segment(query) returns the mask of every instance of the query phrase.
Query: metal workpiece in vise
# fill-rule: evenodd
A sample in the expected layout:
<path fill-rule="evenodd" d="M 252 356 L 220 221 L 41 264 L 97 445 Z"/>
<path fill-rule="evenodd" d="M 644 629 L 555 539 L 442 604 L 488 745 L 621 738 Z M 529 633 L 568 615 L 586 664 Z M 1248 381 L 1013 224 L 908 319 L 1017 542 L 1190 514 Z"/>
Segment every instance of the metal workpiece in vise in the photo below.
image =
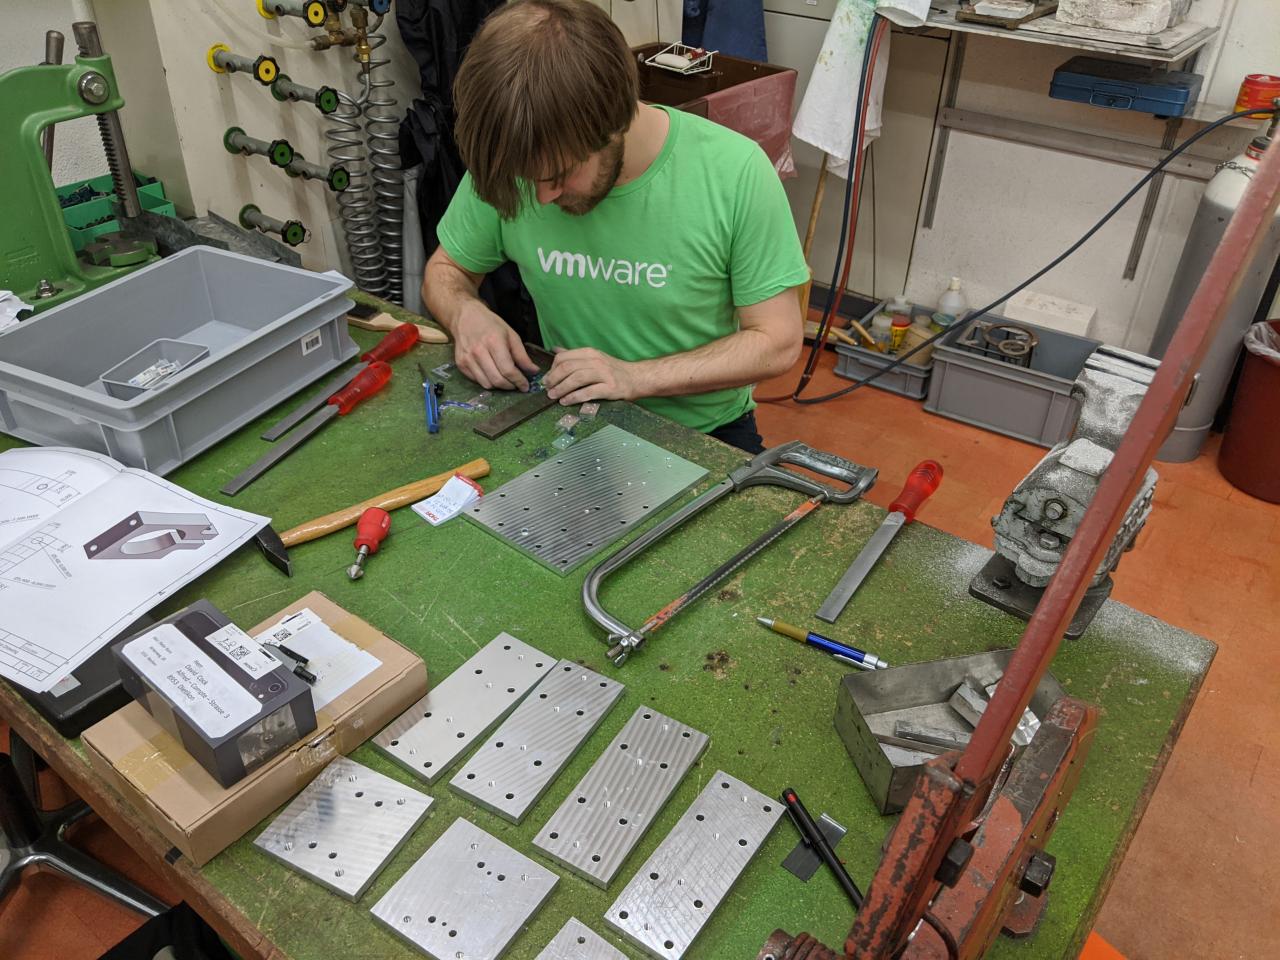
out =
<path fill-rule="evenodd" d="M 261 85 L 271 87 L 280 75 L 278 63 L 272 56 L 260 55 L 255 58 L 234 54 L 226 44 L 218 43 L 210 47 L 206 55 L 207 64 L 213 72 L 223 74 L 245 73 L 251 76 Z"/>
<path fill-rule="evenodd" d="M 993 521 L 996 554 L 971 581 L 970 594 L 1012 614 L 1027 620 L 1056 571 L 1105 472 L 1154 375 L 1158 360 L 1103 345 L 1089 357 L 1071 392 L 1081 408 L 1072 438 L 1054 446 L 1014 489 Z M 1151 514 L 1157 475 L 1149 466 L 1138 492 L 1094 576 L 1066 636 L 1077 638 L 1087 627 L 1112 591 L 1111 574 Z"/>
<path fill-rule="evenodd" d="M 651 634 L 728 577 L 824 503 L 843 505 L 856 502 L 874 484 L 879 471 L 810 447 L 796 440 L 765 450 L 671 516 L 597 565 L 587 576 L 581 593 L 587 615 L 608 633 L 609 659 L 620 666 Z M 765 533 L 634 629 L 611 615 L 601 604 L 598 593 L 605 579 L 673 531 L 730 494 L 763 485 L 783 487 L 806 495 L 807 499 Z M 794 466 L 844 484 L 844 488 L 837 488 L 785 467 Z"/>
<path fill-rule="evenodd" d="M 283 169 L 291 176 L 309 180 L 317 180 L 325 183 L 329 190 L 336 193 L 346 190 L 350 183 L 350 177 L 346 168 L 339 165 L 335 165 L 327 168 L 305 160 L 301 154 L 295 154 L 293 161 Z"/>
<path fill-rule="evenodd" d="M 259 13 L 264 19 L 275 19 L 281 16 L 298 17 L 312 27 L 321 27 L 326 23 L 327 11 L 323 0 L 257 0 L 256 6 Z"/>
<path fill-rule="evenodd" d="M 118 113 L 124 104 L 110 58 L 104 53 L 94 22 L 77 22 L 72 29 L 78 51 L 74 64 L 36 63 L 0 74 L 0 142 L 3 146 L 3 172 L 7 189 L 4 216 L 0 226 L 0 269 L 6 286 L 40 312 L 119 277 L 126 271 L 156 259 L 154 242 L 117 233 L 102 235 L 96 248 L 101 262 L 78 256 L 71 243 L 47 160 L 52 151 L 52 125 L 86 116 L 96 117 L 117 200 L 117 218 L 123 226 L 141 210 Z M 46 35 L 45 61 L 60 59 L 58 36 Z"/>
<path fill-rule="evenodd" d="M 272 165 L 285 169 L 294 160 L 295 152 L 290 143 L 285 138 L 268 141 L 248 136 L 241 128 L 232 126 L 225 131 L 223 141 L 224 149 L 233 154 L 248 156 L 262 156 L 267 158 Z"/>
<path fill-rule="evenodd" d="M 297 220 L 283 221 L 265 214 L 255 204 L 247 204 L 240 210 L 238 219 L 242 227 L 278 235 L 281 240 L 290 246 L 296 246 L 307 240 L 308 232 L 304 224 Z"/>
<path fill-rule="evenodd" d="M 312 104 L 324 115 L 329 115 L 337 110 L 339 102 L 338 93 L 333 87 L 325 86 L 314 88 L 295 83 L 288 75 L 281 73 L 269 87 L 274 98 L 282 102 L 303 102 Z"/>

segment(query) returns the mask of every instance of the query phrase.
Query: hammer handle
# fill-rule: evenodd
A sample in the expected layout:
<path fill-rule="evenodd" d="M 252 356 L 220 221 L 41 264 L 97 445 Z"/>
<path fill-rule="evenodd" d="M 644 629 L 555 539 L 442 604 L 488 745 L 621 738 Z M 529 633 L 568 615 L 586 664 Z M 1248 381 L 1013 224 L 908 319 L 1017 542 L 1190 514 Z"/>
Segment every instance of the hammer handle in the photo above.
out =
<path fill-rule="evenodd" d="M 469 462 L 457 468 L 396 488 L 357 504 L 303 523 L 283 533 L 280 537 L 286 548 L 317 539 L 355 524 L 366 509 L 375 508 L 390 510 L 418 501 L 439 491 L 450 478 L 457 474 L 473 479 L 483 478 L 489 474 L 490 466 L 486 459 L 481 458 Z"/>

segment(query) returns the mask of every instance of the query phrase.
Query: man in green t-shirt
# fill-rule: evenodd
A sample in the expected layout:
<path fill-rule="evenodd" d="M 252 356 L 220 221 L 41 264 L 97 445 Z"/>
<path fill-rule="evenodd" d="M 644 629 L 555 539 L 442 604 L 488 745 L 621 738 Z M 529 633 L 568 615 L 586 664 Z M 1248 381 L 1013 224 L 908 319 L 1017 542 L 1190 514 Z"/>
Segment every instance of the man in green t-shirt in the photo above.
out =
<path fill-rule="evenodd" d="M 784 191 L 770 161 L 755 142 L 697 116 L 639 103 L 636 59 L 608 15 L 586 0 L 517 0 L 492 14 L 472 42 L 455 81 L 456 139 L 468 171 L 437 229 L 440 244 L 425 268 L 423 295 L 430 313 L 452 333 L 459 370 L 486 388 L 527 390 L 536 369 L 513 330 L 481 302 L 477 291 L 486 273 L 514 260 L 534 300 L 545 345 L 558 353 L 541 381 L 550 396 L 565 405 L 601 400 L 629 400 L 754 453 L 763 448 L 752 413 L 751 385 L 790 369 L 802 344 L 802 327 L 797 292 L 809 276 Z"/>

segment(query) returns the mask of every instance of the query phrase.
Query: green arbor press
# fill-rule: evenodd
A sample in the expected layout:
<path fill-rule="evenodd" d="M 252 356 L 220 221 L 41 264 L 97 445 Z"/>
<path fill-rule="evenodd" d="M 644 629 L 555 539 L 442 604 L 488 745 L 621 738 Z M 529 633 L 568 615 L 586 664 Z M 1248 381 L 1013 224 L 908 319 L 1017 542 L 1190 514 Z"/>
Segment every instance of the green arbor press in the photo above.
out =
<path fill-rule="evenodd" d="M 154 242 L 112 234 L 101 237 L 78 257 L 72 246 L 41 143 L 41 133 L 48 125 L 96 114 L 120 207 L 122 226 L 138 213 L 139 205 L 117 112 L 123 105 L 110 58 L 103 53 L 95 23 L 79 21 L 72 26 L 79 52 L 73 65 L 45 64 L 17 68 L 0 76 L 0 170 L 6 190 L 5 215 L 0 221 L 0 288 L 11 290 L 39 311 L 66 301 L 156 259 Z"/>

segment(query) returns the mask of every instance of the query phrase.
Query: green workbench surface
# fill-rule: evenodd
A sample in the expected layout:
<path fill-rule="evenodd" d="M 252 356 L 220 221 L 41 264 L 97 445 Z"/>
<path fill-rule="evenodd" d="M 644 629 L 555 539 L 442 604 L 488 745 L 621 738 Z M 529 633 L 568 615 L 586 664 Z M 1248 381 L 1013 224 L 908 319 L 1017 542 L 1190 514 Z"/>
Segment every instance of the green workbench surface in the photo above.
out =
<path fill-rule="evenodd" d="M 406 508 L 396 512 L 391 534 L 359 583 L 347 580 L 352 531 L 293 548 L 294 576 L 288 580 L 246 548 L 165 605 L 167 610 L 205 596 L 247 629 L 315 588 L 423 657 L 436 683 L 503 630 L 556 657 L 574 659 L 626 683 L 625 695 L 519 827 L 453 794 L 445 776 L 427 791 L 436 799 L 431 814 L 356 905 L 339 898 L 261 854 L 251 843 L 265 822 L 208 864 L 202 872 L 283 954 L 301 960 L 418 955 L 374 921 L 368 910 L 459 815 L 536 859 L 532 838 L 640 703 L 707 732 L 711 743 L 606 892 L 558 868 L 560 883 L 506 956 L 533 959 L 571 914 L 616 942 L 601 915 L 715 772 L 720 768 L 770 795 L 794 785 L 814 815 L 826 811 L 850 829 L 839 850 L 856 882 L 868 883 L 892 819 L 877 814 L 832 724 L 836 690 L 846 666 L 758 627 L 756 614 L 820 627 L 811 615 L 885 513 L 870 503 L 823 507 L 711 595 L 679 616 L 620 669 L 606 661 L 602 634 L 584 614 L 579 592 L 591 562 L 562 578 L 462 518 L 433 529 Z M 1213 655 L 1213 644 L 1112 602 L 1082 639 L 1064 644 L 1051 670 L 1071 694 L 1102 705 L 1101 723 L 1081 782 L 1048 847 L 1058 861 L 1047 914 L 1036 936 L 1024 941 L 1000 940 L 991 957 L 1075 957 Z M 229 503 L 272 516 L 278 530 L 480 456 L 492 462 L 489 491 L 545 459 L 562 411 L 555 407 L 492 443 L 470 429 L 487 414 L 448 409 L 439 435 L 426 434 L 416 360 L 429 369 L 449 359 L 451 347 L 420 347 L 393 363 L 396 374 L 388 389 L 328 428 Z M 897 664 L 1013 646 L 1024 624 L 967 596 L 967 583 L 989 552 L 919 522 L 904 530 L 830 633 Z M 687 956 L 751 960 L 772 930 L 810 931 L 831 945 L 841 944 L 851 921 L 849 904 L 826 871 L 804 884 L 778 865 L 798 838 L 783 819 Z M 730 498 L 611 578 L 601 596 L 609 612 L 634 625 L 778 520 L 801 497 L 775 488 L 757 488 Z M 708 468 L 701 490 L 744 461 L 739 452 L 629 405 L 610 403 L 580 434 L 611 422 Z M 173 474 L 172 480 L 210 499 L 228 502 L 217 489 L 268 447 L 257 435 L 292 406 L 287 403 Z M 353 758 L 404 782 L 424 786 L 366 743 Z M 479 390 L 455 372 L 446 385 L 446 399 L 465 399 Z M 363 347 L 379 337 L 353 330 Z"/>

